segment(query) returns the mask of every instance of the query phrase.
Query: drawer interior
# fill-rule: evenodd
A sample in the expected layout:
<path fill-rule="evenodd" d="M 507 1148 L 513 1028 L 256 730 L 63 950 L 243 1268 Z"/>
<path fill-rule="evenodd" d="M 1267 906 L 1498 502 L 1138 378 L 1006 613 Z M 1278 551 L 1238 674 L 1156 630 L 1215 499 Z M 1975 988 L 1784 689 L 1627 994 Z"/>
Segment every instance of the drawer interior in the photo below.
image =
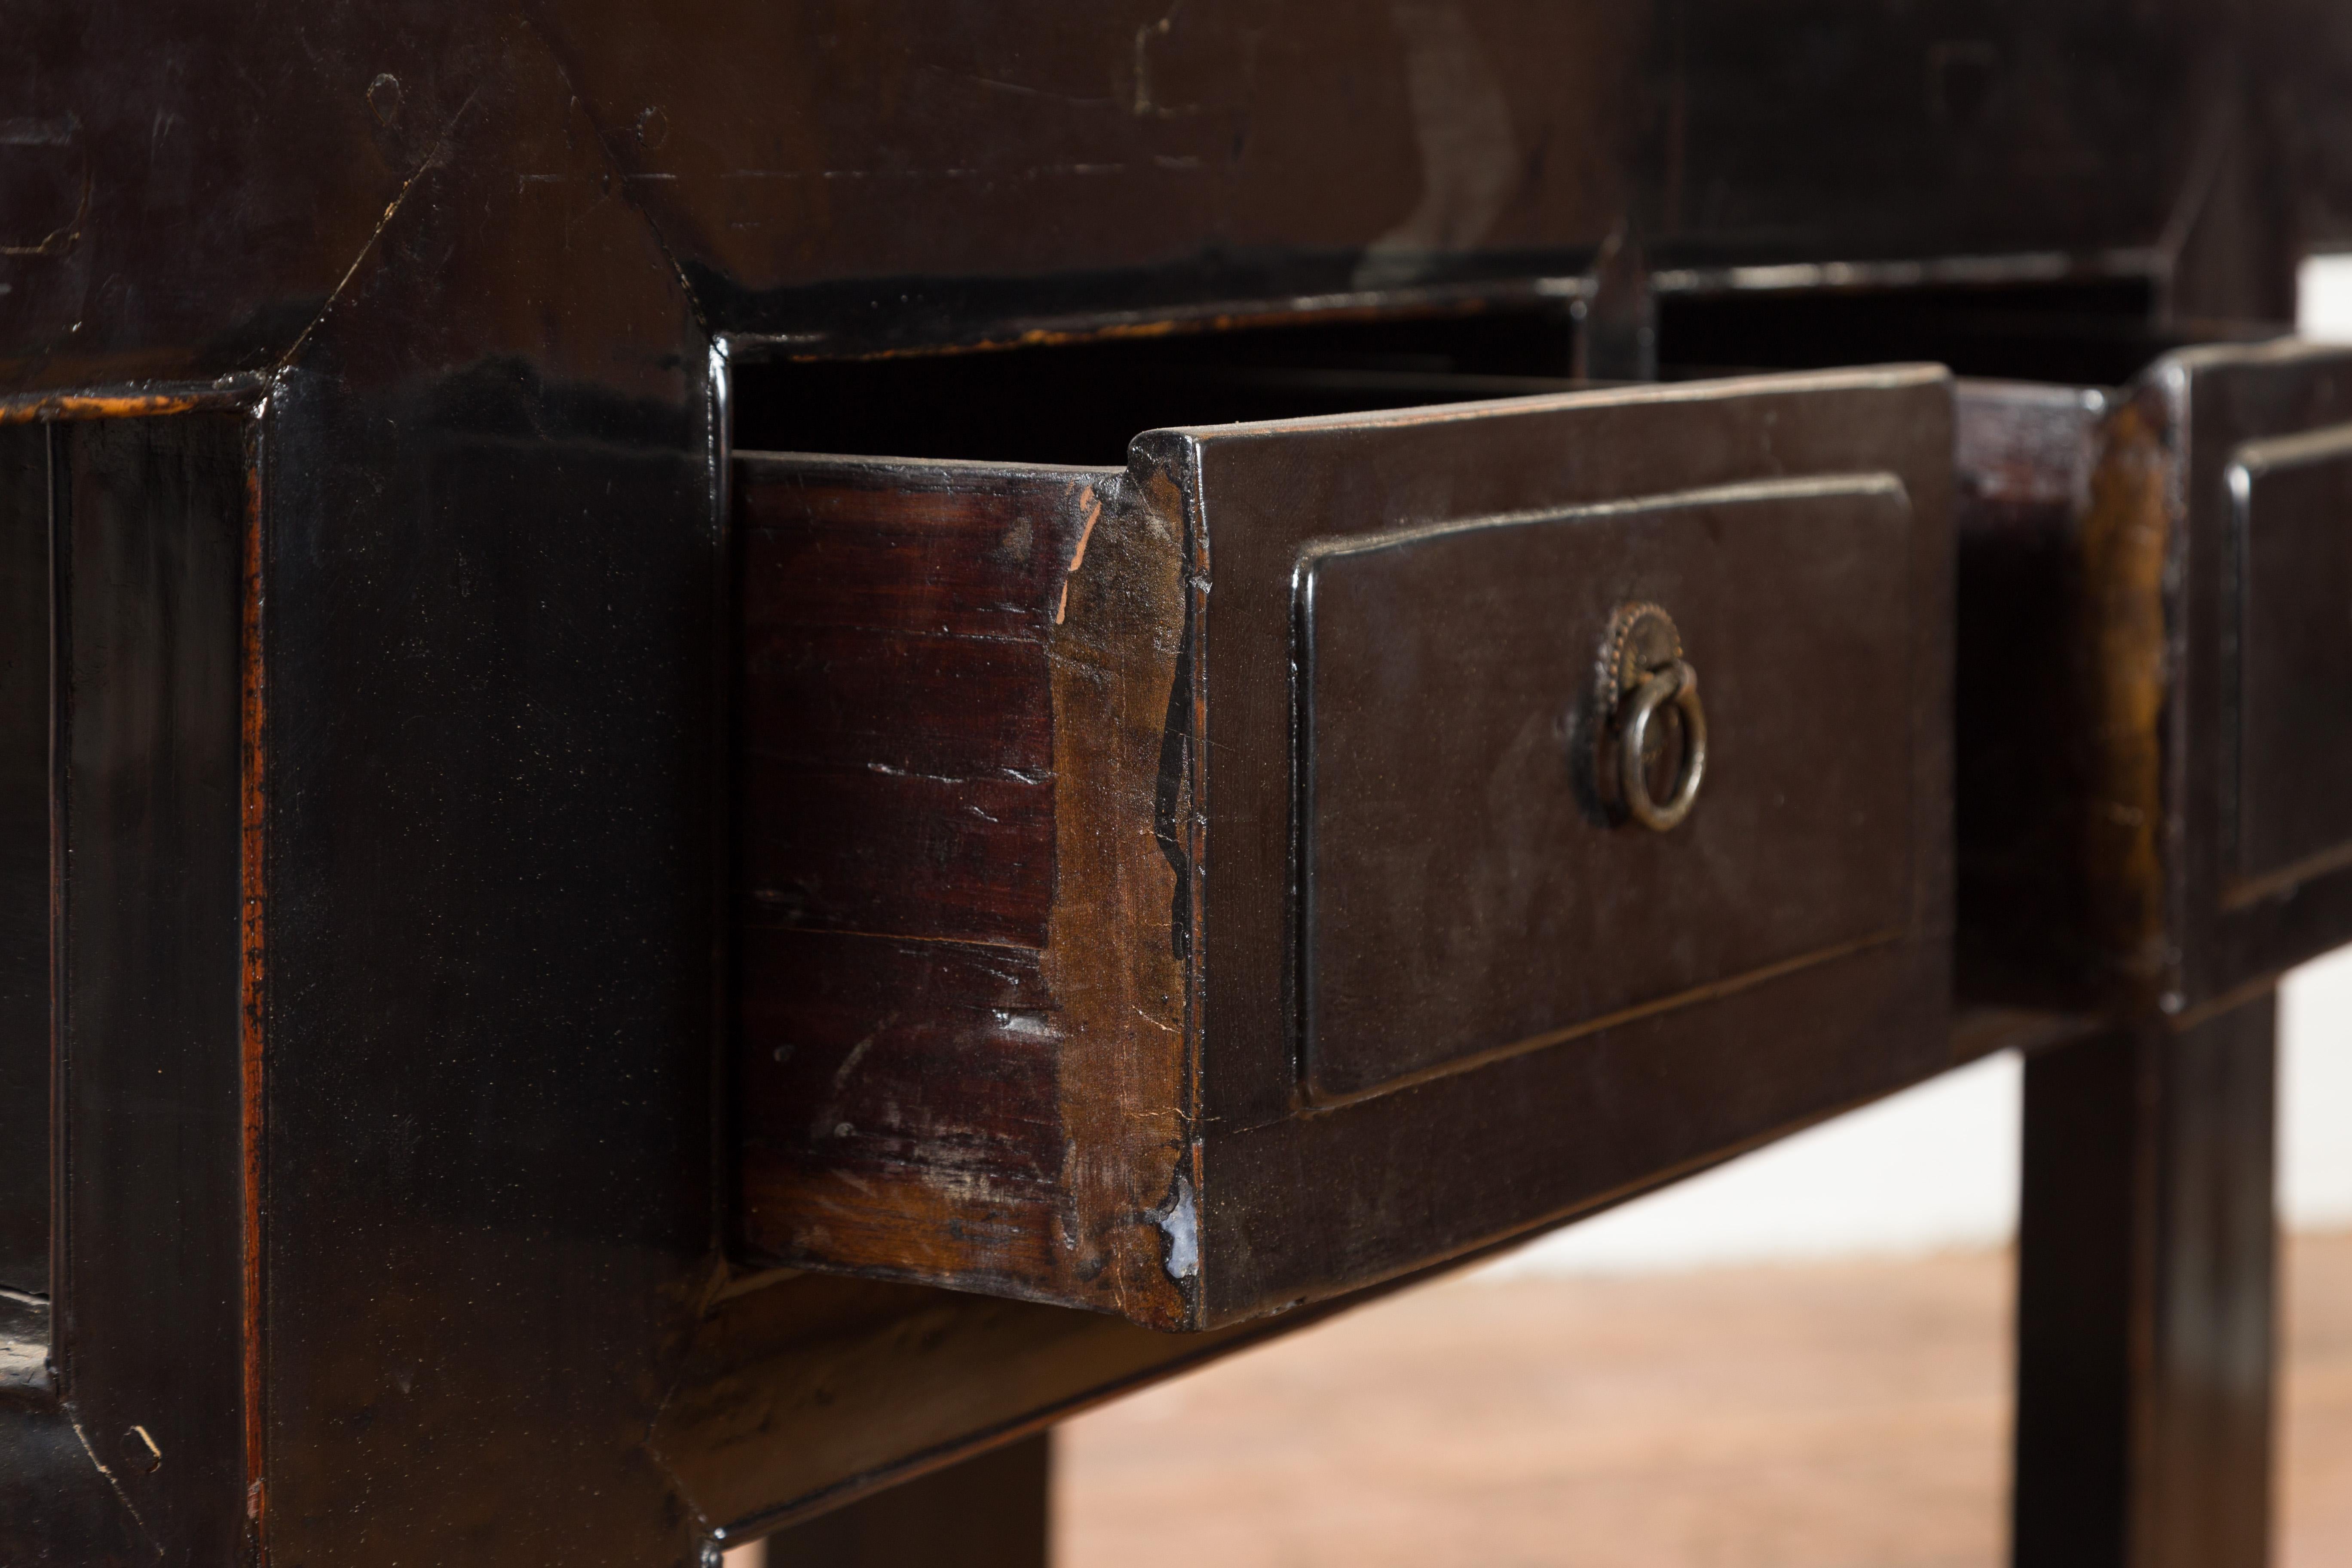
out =
<path fill-rule="evenodd" d="M 2200 342 L 2266 340 L 2291 330 L 2277 323 L 2159 321 L 2159 301 L 2150 279 L 2122 276 L 2017 283 L 1910 287 L 1765 288 L 1670 290 L 1659 296 L 1657 331 L 1662 374 L 1673 379 L 1746 371 L 1815 369 L 1852 363 L 1925 362 L 1944 363 L 1960 376 L 2091 386 L 2123 385 L 2165 353 Z"/>
<path fill-rule="evenodd" d="M 1552 303 L 1370 319 L 1242 326 L 1212 331 L 860 359 L 749 358 L 737 365 L 731 392 L 734 448 L 982 461 L 1117 467 L 1136 432 L 1156 428 L 1314 416 L 1542 394 L 1599 384 L 1583 377 L 1588 345 L 1581 302 L 1566 296 Z M 2265 339 L 2284 330 L 2272 323 L 2192 322 L 2160 327 L 2153 281 L 2128 277 L 1927 287 L 1703 288 L 1664 289 L 1654 300 L 1659 376 L 1670 380 L 1868 363 L 1941 363 L 1960 375 L 2103 386 L 2123 385 L 2160 355 L 2188 343 Z"/>
<path fill-rule="evenodd" d="M 734 448 L 1105 467 L 1124 464 L 1129 439 L 1147 429 L 1352 412 L 1559 391 L 1578 386 L 1579 330 L 1570 301 L 1552 308 L 1282 326 L 963 353 L 856 360 L 755 361 L 738 367 L 733 386 Z"/>

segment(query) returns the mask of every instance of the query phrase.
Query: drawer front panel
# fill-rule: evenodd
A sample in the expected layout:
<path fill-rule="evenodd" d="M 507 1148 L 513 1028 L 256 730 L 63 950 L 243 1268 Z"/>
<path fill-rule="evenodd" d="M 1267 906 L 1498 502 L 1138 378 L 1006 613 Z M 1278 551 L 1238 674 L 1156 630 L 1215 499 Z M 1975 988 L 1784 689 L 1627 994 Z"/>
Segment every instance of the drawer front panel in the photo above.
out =
<path fill-rule="evenodd" d="M 1337 1100 L 1704 1000 L 1903 934 L 1911 880 L 1910 504 L 1897 479 L 1871 474 L 1763 483 L 1345 540 L 1310 550 L 1300 576 L 1304 1061 L 1310 1098 Z M 1687 817 L 1660 832 L 1612 809 L 1594 760 L 1604 700 L 1594 692 L 1594 662 L 1619 604 L 1653 602 L 1672 616 L 1704 707 L 1706 764 Z"/>
<path fill-rule="evenodd" d="M 2240 447 L 2229 476 L 2242 566 L 2240 695 L 2242 718 L 2236 901 L 2257 898 L 2317 873 L 2352 863 L 2352 426 L 2338 426 L 2305 435 L 2248 442 Z"/>
<path fill-rule="evenodd" d="M 1606 999 L 1557 971 L 1588 955 L 1542 952 L 1543 971 L 1504 951 L 1490 974 L 1508 975 L 1511 996 L 1481 1002 L 1490 1014 L 1428 1046 L 1383 1046 L 1340 1074 L 1327 1026 L 1305 1039 L 1307 931 L 1301 900 L 1297 584 L 1307 555 L 1339 544 L 1501 518 L 1559 517 L 1574 509 L 1632 509 L 1693 493 L 1895 475 L 1912 510 L 1867 609 L 1847 603 L 1831 619 L 1884 616 L 1905 656 L 1885 673 L 1908 681 L 1899 706 L 1906 721 L 1871 764 L 1907 769 L 1906 859 L 1890 855 L 1889 881 L 1908 870 L 1898 926 L 1907 942 L 1939 942 L 1948 916 L 1948 688 L 1950 391 L 1940 372 L 1885 368 L 1578 394 L 1521 402 L 1147 435 L 1135 451 L 1151 471 L 1186 478 L 1215 588 L 1198 601 L 1198 793 L 1206 808 L 1198 879 L 1203 1121 L 1212 1162 L 1217 1137 L 1296 1117 L 1300 1107 L 1458 1063 L 1750 973 L 1756 947 L 1727 937 L 1713 954 L 1733 964 L 1717 971 L 1696 946 Z M 1770 613 L 1780 578 L 1750 560 L 1756 603 L 1735 611 L 1681 603 L 1680 567 L 1664 553 L 1565 574 L 1561 580 L 1596 596 L 1589 613 L 1563 597 L 1558 654 L 1577 674 L 1549 678 L 1539 713 L 1498 714 L 1497 726 L 1549 731 L 1589 678 L 1601 626 L 1619 602 L 1654 598 L 1692 644 Z M 1722 833 L 1705 820 L 1740 797 L 1757 737 L 1743 718 L 1685 822 L 1659 839 L 1661 865 L 1700 858 L 1694 836 Z M 1453 627 L 1445 593 L 1400 610 L 1396 626 L 1366 633 L 1374 643 L 1424 619 Z M 1415 932 L 1407 947 L 1370 943 L 1349 960 L 1378 968 L 1410 952 L 1433 963 L 1432 934 Z M 1412 729 L 1460 699 L 1436 691 L 1386 721 Z M 1713 682 L 1735 678 L 1719 658 L 1695 661 L 1704 710 L 1717 711 Z M 1710 572 L 1708 553 L 1747 547 L 1727 540 L 1694 545 L 1693 584 Z M 1647 873 L 1610 896 L 1629 903 L 1653 896 Z M 1675 933 L 1677 942 L 1717 942 L 1712 926 Z M 1857 1027 L 1846 1018 L 1822 1018 L 1826 1034 Z M 1856 925 L 1859 937 L 1883 928 L 1874 914 Z M 1691 1029 L 1706 1027 L 1691 1009 L 1675 1010 Z M 1437 826 L 1417 822 L 1401 847 Z M 1456 876 L 1440 855 L 1433 876 Z"/>
<path fill-rule="evenodd" d="M 2168 356 L 2144 374 L 2139 402 L 2161 415 L 2178 531 L 2167 574 L 2177 654 L 2166 675 L 2175 695 L 2166 728 L 2179 791 L 2168 794 L 2167 884 L 2177 922 L 2168 933 L 2164 1003 L 2193 1016 L 2352 939 L 2352 751 L 2343 715 L 2352 709 L 2352 346 L 2288 341 L 2191 348 Z"/>

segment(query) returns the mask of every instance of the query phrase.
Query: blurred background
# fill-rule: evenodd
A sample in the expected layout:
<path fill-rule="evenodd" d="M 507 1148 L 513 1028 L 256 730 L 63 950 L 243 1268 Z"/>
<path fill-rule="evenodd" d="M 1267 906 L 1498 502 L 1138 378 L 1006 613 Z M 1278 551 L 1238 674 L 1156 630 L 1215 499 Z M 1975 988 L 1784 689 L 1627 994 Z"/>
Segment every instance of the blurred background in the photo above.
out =
<path fill-rule="evenodd" d="M 1631 1568 L 1989 1568 L 2006 1562 L 2011 1303 L 2021 1069 L 2007 1054 L 1986 1060 L 1536 1242 L 1468 1277 L 1426 1288 L 1079 1418 L 1057 1433 L 1056 1560 L 1066 1568 L 1324 1568 L 1442 1563 Z M 2278 1542 L 2281 1568 L 2337 1568 L 2352 1560 L 2352 952 L 2298 971 L 2281 994 L 2280 1216 L 2286 1230 Z"/>
<path fill-rule="evenodd" d="M 1055 1560 L 1065 1568 L 1381 1568 L 1454 1563 L 1505 1568 L 1992 1568 L 2006 1562 L 2011 1310 L 2022 1067 L 2001 1054 L 1542 1239 L 1469 1273 L 1407 1293 L 1081 1416 L 1055 1432 Z M 2277 1542 L 2280 1568 L 2337 1568 L 2352 1561 L 2352 949 L 2296 972 L 2281 992 L 2280 1218 L 2285 1233 Z M 2352 341 L 2352 256 L 2315 258 L 2302 269 L 2300 319 L 2305 335 Z M 730 1568 L 760 1562 L 757 1546 L 729 1554 Z"/>

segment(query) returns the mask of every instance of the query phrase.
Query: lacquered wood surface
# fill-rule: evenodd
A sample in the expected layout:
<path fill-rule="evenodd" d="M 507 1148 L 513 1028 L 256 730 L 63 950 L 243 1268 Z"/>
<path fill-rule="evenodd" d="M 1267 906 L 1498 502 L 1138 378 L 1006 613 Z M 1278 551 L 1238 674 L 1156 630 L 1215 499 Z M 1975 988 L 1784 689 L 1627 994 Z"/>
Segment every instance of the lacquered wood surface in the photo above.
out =
<path fill-rule="evenodd" d="M 49 428 L 36 423 L 0 427 L 0 1288 L 46 1298 L 49 1293 L 51 1209 L 50 868 Z"/>
<path fill-rule="evenodd" d="M 604 164 L 583 110 L 539 39 L 510 31 L 485 54 L 451 53 L 420 29 L 414 56 L 457 67 L 439 143 L 283 375 L 259 421 L 266 868 L 262 1036 L 268 1203 L 263 1230 L 258 1530 L 270 1563 L 693 1562 L 709 1521 L 645 1449 L 709 1268 L 719 1222 L 712 1170 L 719 918 L 718 548 L 709 357 L 666 257 L 630 209 L 601 194 Z"/>
<path fill-rule="evenodd" d="M 1621 504 L 1346 537 L 1306 552 L 1299 577 L 1300 1060 L 1305 1095 L 1326 1104 L 1500 1054 L 1532 1049 L 1899 936 L 1908 920 L 1912 876 L 1908 583 L 1914 517 L 1901 481 L 1885 470 L 1673 493 Z M 1603 707 L 1590 671 L 1619 605 L 1669 604 L 1683 658 L 1694 673 L 1709 735 L 1708 762 L 1688 816 L 1663 835 L 1627 819 L 1600 741 L 1622 704 L 1613 681 Z M 1665 710 L 1654 792 L 1665 795 L 1686 764 L 1687 734 Z M 1618 900 L 1601 890 L 1633 885 L 1643 896 Z"/>
<path fill-rule="evenodd" d="M 765 1568 L 899 1568 L 902 1564 L 950 1560 L 970 1568 L 1045 1568 L 1051 1558 L 1051 1438 L 1042 1433 L 765 1538 Z"/>
<path fill-rule="evenodd" d="M 2105 391 L 2061 385 L 1960 382 L 1956 394 L 1955 501 L 1958 631 L 1955 701 L 1957 900 L 1956 986 L 1964 996 L 2091 1005 L 2116 986 L 2114 944 L 2102 896 L 2093 795 L 2103 730 L 2089 718 L 2096 690 L 2093 626 L 2104 607 L 2118 615 L 2128 599 L 2095 597 L 2083 531 L 2114 397 Z"/>
<path fill-rule="evenodd" d="M 2276 1272 L 2273 1205 L 2274 1001 L 2266 994 L 2183 1031 L 2157 1024 L 2119 1030 L 2028 1058 L 2019 1298 L 2014 1541 L 2020 1568 L 2047 1564 L 2261 1568 L 2270 1549 Z"/>
<path fill-rule="evenodd" d="M 575 197 L 608 185 L 670 257 L 702 322 L 819 347 L 900 348 L 1228 311 L 1233 306 L 1420 289 L 1487 291 L 1587 272 L 1609 245 L 1703 280 L 1740 263 L 2001 257 L 2152 282 L 2191 313 L 2283 314 L 2296 243 L 2346 234 L 2352 183 L 2333 118 L 2347 68 L 2333 12 L 2302 0 L 2224 16 L 2189 4 L 1919 14 L 1844 5 L 1801 26 L 1731 6 L 1563 8 L 1504 0 L 1397 16 L 1318 4 L 1265 18 L 1230 4 L 1171 16 L 1137 3 L 1076 18 L 1050 6 L 978 7 L 950 0 L 889 13 L 716 3 L 677 14 L 568 0 L 462 8 L 275 5 L 215 26 L 186 7 L 125 5 L 56 14 L 20 36 L 0 350 L 16 388 L 266 371 L 292 358 L 394 208 L 433 195 L 436 166 L 496 161 Z M 527 73 L 564 79 L 590 164 L 541 163 L 495 131 L 497 100 Z"/>
<path fill-rule="evenodd" d="M 2296 746 L 2312 710 L 2249 683 L 2276 681 L 2286 664 L 2300 685 L 2323 686 L 2335 677 L 2329 663 L 2297 659 L 2297 641 L 2327 636 L 2324 630 L 2279 625 L 2290 614 L 2332 619 L 2338 608 L 2297 593 L 2274 601 L 2263 593 L 2281 581 L 2275 550 L 2251 546 L 2251 531 L 2305 531 L 2311 578 L 2342 572 L 2331 493 L 2289 495 L 2255 482 L 2249 469 L 2282 438 L 2325 439 L 2352 416 L 2352 352 L 2338 346 L 2283 342 L 2253 347 L 2218 346 L 2184 351 L 2163 380 L 2179 464 L 2186 537 L 2178 543 L 2179 623 L 2187 657 L 2176 710 L 2169 716 L 2189 764 L 2180 766 L 2181 955 L 2178 991 L 2191 1008 L 2226 1002 L 2352 937 L 2352 842 L 2336 840 L 2324 800 L 2341 787 L 2331 745 Z M 2317 520 L 2291 519 L 2288 503 L 2316 507 Z"/>
<path fill-rule="evenodd" d="M 236 1562 L 247 1547 L 247 1403 L 246 1131 L 240 1005 L 242 637 L 247 510 L 246 420 L 234 412 L 56 426 L 58 853 L 68 872 L 58 892 L 58 1262 L 50 1322 L 55 1382 L 45 1396 L 0 1405 L 0 1542 L 15 1553 L 54 1549 L 90 1563 Z"/>
<path fill-rule="evenodd" d="M 2180 1016 L 2225 1006 L 2352 935 L 2352 847 L 2340 806 L 2344 753 L 2326 718 L 2346 675 L 2334 646 L 2341 608 L 2327 588 L 2347 574 L 2336 524 L 2341 479 L 2327 463 L 2352 405 L 2352 363 L 2340 349 L 2286 342 L 2187 347 L 2159 358 L 2121 392 L 1976 382 L 1959 390 L 1959 838 L 1963 994 L 1985 1000 L 2080 1005 L 2110 1002 Z"/>
<path fill-rule="evenodd" d="M 1181 1156 L 1183 997 L 1169 928 L 1176 881 L 1159 836 L 1167 725 L 1183 627 L 1176 527 L 1136 504 L 1120 472 L 746 456 L 736 466 L 742 539 L 740 813 L 743 1237 L 756 1256 L 1098 1307 L 1171 1327 L 1184 1315 L 1153 1216 Z"/>

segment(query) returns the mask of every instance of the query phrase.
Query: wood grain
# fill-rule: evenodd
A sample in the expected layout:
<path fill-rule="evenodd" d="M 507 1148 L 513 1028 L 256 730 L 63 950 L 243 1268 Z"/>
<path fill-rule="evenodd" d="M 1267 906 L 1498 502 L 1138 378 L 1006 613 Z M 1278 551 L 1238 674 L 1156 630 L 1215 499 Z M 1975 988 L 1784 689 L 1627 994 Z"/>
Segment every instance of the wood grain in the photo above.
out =
<path fill-rule="evenodd" d="M 739 748 L 740 1234 L 753 1257 L 1104 1307 L 1173 1325 L 1184 1309 L 1161 1271 L 1151 1209 L 1164 1200 L 1184 1148 L 1182 989 L 1168 942 L 1129 940 L 1168 919 L 1174 877 L 1155 835 L 1159 770 L 1181 631 L 1177 541 L 1156 511 L 1132 503 L 1118 472 L 746 457 L 738 462 L 742 547 Z"/>

